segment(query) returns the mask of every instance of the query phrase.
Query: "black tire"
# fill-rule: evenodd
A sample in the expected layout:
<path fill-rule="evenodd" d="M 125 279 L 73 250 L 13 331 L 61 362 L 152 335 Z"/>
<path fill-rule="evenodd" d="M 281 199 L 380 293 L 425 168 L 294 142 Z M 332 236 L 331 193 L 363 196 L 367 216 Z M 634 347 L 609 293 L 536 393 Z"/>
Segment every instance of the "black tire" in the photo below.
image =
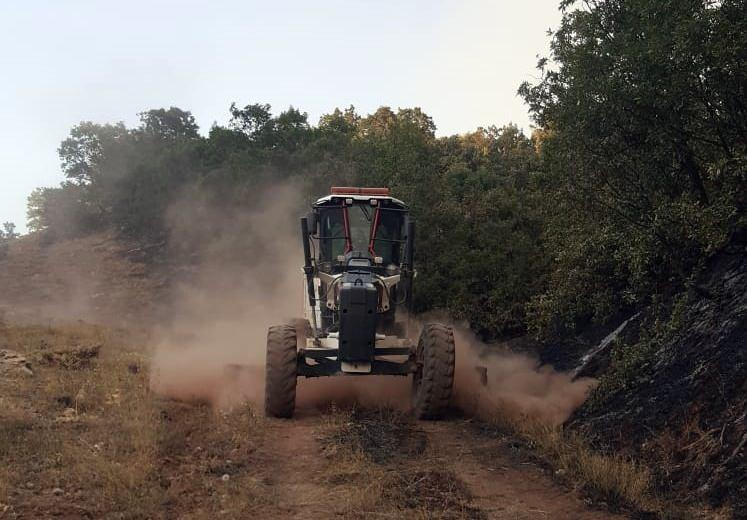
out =
<path fill-rule="evenodd" d="M 455 364 L 455 345 L 453 333 L 451 327 L 438 323 L 429 323 L 424 326 L 420 336 L 416 352 L 416 359 L 418 367 L 413 379 L 413 390 L 414 414 L 419 419 L 436 419 L 441 418 L 449 405 L 452 393 Z"/>
<path fill-rule="evenodd" d="M 266 374 L 265 387 L 265 415 L 269 417 L 288 418 L 292 417 L 295 408 L 297 364 L 297 341 L 296 328 L 291 325 L 271 326 L 268 331 L 267 340 Z"/>

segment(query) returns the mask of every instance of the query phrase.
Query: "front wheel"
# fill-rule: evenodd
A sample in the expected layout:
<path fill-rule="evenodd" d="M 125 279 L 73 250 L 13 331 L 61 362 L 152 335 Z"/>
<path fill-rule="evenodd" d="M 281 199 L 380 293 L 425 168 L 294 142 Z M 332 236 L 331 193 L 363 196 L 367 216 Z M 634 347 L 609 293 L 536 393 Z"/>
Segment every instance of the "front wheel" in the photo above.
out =
<path fill-rule="evenodd" d="M 451 327 L 438 323 L 429 323 L 423 327 L 418 344 L 416 354 L 416 360 L 418 367 L 413 379 L 414 407 L 415 416 L 419 419 L 438 419 L 443 415 L 449 404 L 452 393 L 455 364 L 455 345 L 453 333 Z"/>
<path fill-rule="evenodd" d="M 295 406 L 297 361 L 297 342 L 296 327 L 289 325 L 271 326 L 268 331 L 267 342 L 265 393 L 265 415 L 272 417 L 285 418 L 290 418 L 293 414 Z"/>

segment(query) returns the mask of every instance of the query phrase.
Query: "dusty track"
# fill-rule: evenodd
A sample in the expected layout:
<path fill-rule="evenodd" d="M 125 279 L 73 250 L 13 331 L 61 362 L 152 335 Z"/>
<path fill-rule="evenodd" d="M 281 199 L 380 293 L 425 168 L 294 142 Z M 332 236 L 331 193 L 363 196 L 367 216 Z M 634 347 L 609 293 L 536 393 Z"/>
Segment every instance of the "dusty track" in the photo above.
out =
<path fill-rule="evenodd" d="M 409 415 L 387 409 L 302 411 L 292 420 L 264 419 L 259 409 L 240 405 L 228 413 L 211 409 L 207 404 L 175 402 L 148 391 L 146 359 L 127 334 L 78 323 L 60 328 L 46 326 L 0 326 L 0 343 L 31 358 L 34 376 L 19 373 L 0 379 L 0 518 L 451 518 L 451 519 L 596 519 L 616 516 L 588 507 L 575 492 L 559 485 L 513 440 L 489 430 L 486 434 L 477 422 L 456 416 L 439 422 L 416 422 Z M 45 357 L 45 352 L 66 352 L 72 345 L 101 345 L 101 354 L 86 363 L 62 363 L 68 357 Z M 69 356 L 85 351 L 75 346 Z"/>
<path fill-rule="evenodd" d="M 607 519 L 624 517 L 591 508 L 574 492 L 557 485 L 544 471 L 513 448 L 511 440 L 506 438 L 498 440 L 480 434 L 470 420 L 452 419 L 447 421 L 414 423 L 414 427 L 424 432 L 427 440 L 423 453 L 400 457 L 383 466 L 386 471 L 406 473 L 431 468 L 449 472 L 466 488 L 471 511 L 446 513 L 438 517 L 455 518 L 526 519 L 540 518 L 557 519 Z M 334 455 L 330 455 L 319 436 L 328 417 L 307 415 L 290 420 L 267 420 L 265 442 L 256 453 L 258 466 L 267 474 L 278 500 L 277 504 L 263 513 L 269 516 L 303 519 L 322 518 L 333 516 L 372 516 L 397 519 L 406 513 L 393 503 L 378 511 L 346 511 L 338 499 L 341 491 L 329 483 L 328 473 L 331 465 L 335 465 Z M 365 463 L 372 464 L 370 478 L 376 478 L 383 465 L 365 459 Z M 370 477 L 364 474 L 356 477 L 365 482 Z M 426 503 L 430 497 L 419 497 Z"/>

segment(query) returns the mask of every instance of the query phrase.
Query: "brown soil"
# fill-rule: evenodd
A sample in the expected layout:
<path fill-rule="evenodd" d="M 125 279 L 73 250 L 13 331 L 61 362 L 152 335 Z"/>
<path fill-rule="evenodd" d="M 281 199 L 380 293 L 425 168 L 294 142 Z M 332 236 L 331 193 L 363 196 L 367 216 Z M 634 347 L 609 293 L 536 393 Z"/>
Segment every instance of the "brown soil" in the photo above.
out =
<path fill-rule="evenodd" d="M 415 422 L 409 415 L 388 410 L 305 412 L 290 420 L 264 419 L 259 411 L 243 405 L 220 413 L 205 405 L 164 400 L 148 391 L 148 366 L 131 335 L 82 324 L 59 328 L 44 326 L 0 326 L 0 342 L 35 361 L 46 348 L 95 341 L 103 345 L 99 354 L 86 365 L 34 364 L 34 375 L 16 374 L 0 381 L 0 518 L 214 518 L 371 518 L 531 519 L 536 518 L 600 519 L 617 517 L 587 505 L 574 491 L 556 484 L 545 469 L 538 466 L 507 437 L 485 436 L 468 420 L 454 418 L 440 422 Z"/>
<path fill-rule="evenodd" d="M 383 467 L 400 475 L 415 474 L 422 480 L 429 470 L 452 479 L 451 485 L 463 488 L 467 504 L 457 511 L 447 512 L 433 517 L 456 518 L 521 519 L 543 518 L 564 519 L 607 519 L 624 517 L 590 507 L 574 492 L 556 484 L 543 469 L 518 455 L 511 447 L 511 440 L 507 438 L 497 441 L 479 435 L 467 420 L 455 419 L 439 422 L 420 422 L 413 425 L 415 434 L 425 432 L 426 448 L 421 454 L 399 452 L 384 466 L 365 456 L 358 467 L 363 474 L 352 477 L 353 485 L 358 478 L 363 482 L 377 478 L 377 471 Z M 325 429 L 326 415 L 307 415 L 290 420 L 266 420 L 265 442 L 256 455 L 255 464 L 266 472 L 278 502 L 264 513 L 269 517 L 306 519 L 339 516 L 374 515 L 385 518 L 418 517 L 407 504 L 389 503 L 377 511 L 352 511 L 344 507 L 345 502 L 332 500 L 341 492 L 366 493 L 365 488 L 354 485 L 340 489 L 335 480 L 329 478 L 329 470 L 339 452 L 330 449 L 329 439 L 320 438 L 319 432 Z M 426 504 L 431 500 L 443 500 L 441 496 L 417 498 L 417 504 Z M 441 493 L 442 489 L 432 489 L 435 494 Z"/>

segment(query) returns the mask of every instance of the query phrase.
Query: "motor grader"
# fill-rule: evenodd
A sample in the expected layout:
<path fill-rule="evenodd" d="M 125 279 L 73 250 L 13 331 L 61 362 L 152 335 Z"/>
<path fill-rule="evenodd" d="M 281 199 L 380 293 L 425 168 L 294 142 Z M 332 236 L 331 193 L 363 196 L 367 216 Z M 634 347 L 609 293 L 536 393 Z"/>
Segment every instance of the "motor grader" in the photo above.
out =
<path fill-rule="evenodd" d="M 297 378 L 329 376 L 358 377 L 369 375 L 413 376 L 412 409 L 418 419 L 436 419 L 442 415 L 450 401 L 454 377 L 455 347 L 452 327 L 439 323 L 423 324 L 417 344 L 410 340 L 405 331 L 413 296 L 415 223 L 403 202 L 390 196 L 388 188 L 333 187 L 330 194 L 317 200 L 308 215 L 300 219 L 301 236 L 304 258 L 305 326 L 287 325 L 270 326 L 267 336 L 265 395 L 265 411 L 268 416 L 288 418 L 294 414 Z"/>

